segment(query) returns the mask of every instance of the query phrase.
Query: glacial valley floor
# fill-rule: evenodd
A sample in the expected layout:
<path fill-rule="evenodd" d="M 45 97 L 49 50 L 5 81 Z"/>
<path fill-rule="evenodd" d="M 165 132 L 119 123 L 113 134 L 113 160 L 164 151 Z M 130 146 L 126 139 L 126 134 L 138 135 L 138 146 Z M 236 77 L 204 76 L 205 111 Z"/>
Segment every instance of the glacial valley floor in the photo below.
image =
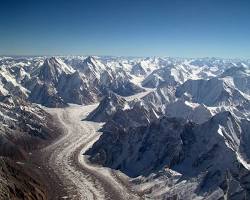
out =
<path fill-rule="evenodd" d="M 110 169 L 90 164 L 87 159 L 83 154 L 99 137 L 101 133 L 97 131 L 101 128 L 102 124 L 83 120 L 88 114 L 98 106 L 98 104 L 85 106 L 73 105 L 66 108 L 46 108 L 46 111 L 53 115 L 58 121 L 63 130 L 64 134 L 50 145 L 40 151 L 40 155 L 41 167 L 44 171 L 47 170 L 49 194 L 51 199 L 76 199 L 97 200 L 112 199 L 116 200 L 125 199 L 141 199 L 131 187 L 127 178 L 120 173 Z"/>

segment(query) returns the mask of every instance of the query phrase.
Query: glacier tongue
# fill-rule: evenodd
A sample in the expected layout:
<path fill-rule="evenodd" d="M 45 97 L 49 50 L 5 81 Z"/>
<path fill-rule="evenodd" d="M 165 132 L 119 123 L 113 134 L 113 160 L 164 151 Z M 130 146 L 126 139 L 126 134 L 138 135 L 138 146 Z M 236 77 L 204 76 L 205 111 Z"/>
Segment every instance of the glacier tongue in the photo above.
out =
<path fill-rule="evenodd" d="M 75 127 L 68 127 L 72 134 L 77 131 L 73 138 L 80 147 L 89 133 L 97 137 L 85 149 L 90 161 L 98 165 L 103 171 L 101 165 L 109 168 L 109 176 L 112 180 L 105 182 L 110 186 L 114 179 L 119 181 L 119 187 L 110 187 L 120 198 L 119 191 L 126 193 L 131 192 L 136 197 L 140 196 L 153 199 L 223 199 L 240 199 L 249 198 L 250 172 L 250 64 L 249 60 L 236 60 L 213 58 L 201 58 L 197 59 L 154 57 L 149 58 L 80 56 L 34 57 L 0 57 L 0 141 L 3 155 L 25 157 L 25 151 L 16 147 L 14 142 L 31 137 L 40 141 L 50 136 L 48 131 L 50 118 L 48 114 L 38 107 L 34 103 L 40 104 L 53 113 L 53 108 L 59 113 L 76 112 L 80 105 L 93 108 L 88 114 L 86 119 L 80 119 L 73 117 L 81 113 L 69 113 L 72 117 L 69 121 L 73 124 L 73 120 L 78 120 Z M 62 150 L 59 158 L 53 154 L 58 166 L 66 164 L 75 185 L 79 184 L 82 188 L 87 187 L 92 197 L 104 198 L 102 191 L 109 191 L 106 186 L 94 193 L 95 183 L 88 184 L 77 182 L 73 177 L 80 176 L 62 156 L 71 156 L 76 153 L 75 146 L 69 138 L 67 148 Z M 105 124 L 101 128 L 102 135 L 92 125 L 97 125 L 101 122 Z M 96 178 L 98 184 L 105 177 L 99 174 Z M 85 135 L 81 135 L 79 126 L 83 128 Z M 66 176 L 68 172 L 61 167 L 62 173 Z M 84 176 L 80 178 L 85 182 L 88 178 Z M 66 122 L 60 113 L 61 121 Z M 58 141 L 60 148 L 64 146 Z M 84 196 L 84 190 L 79 193 Z M 95 108 L 90 104 L 96 104 Z M 79 125 L 84 123 L 86 127 Z M 24 135 L 18 134 L 18 130 Z M 78 155 L 82 161 L 83 157 Z"/>

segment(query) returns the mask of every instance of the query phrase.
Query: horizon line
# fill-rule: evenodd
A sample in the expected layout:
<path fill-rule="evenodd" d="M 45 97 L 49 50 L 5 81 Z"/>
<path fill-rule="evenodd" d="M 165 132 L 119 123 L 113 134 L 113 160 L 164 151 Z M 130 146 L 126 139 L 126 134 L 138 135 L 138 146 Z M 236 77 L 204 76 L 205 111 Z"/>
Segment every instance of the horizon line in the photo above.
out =
<path fill-rule="evenodd" d="M 129 55 L 130 56 L 118 55 L 105 55 L 87 54 L 47 54 L 49 55 L 43 54 L 23 54 L 25 55 L 19 54 L 12 54 L 14 55 L 8 54 L 0 54 L 0 57 L 56 57 L 79 56 L 90 57 L 88 56 L 99 57 L 104 57 L 129 58 L 129 57 L 134 58 L 151 58 L 155 57 L 162 58 L 170 58 L 189 59 L 210 59 L 214 58 L 217 59 L 234 60 L 238 60 L 236 59 L 243 60 L 250 60 L 250 58 L 240 57 L 229 57 L 211 56 L 201 56 L 197 57 L 185 56 L 161 56 L 155 55 L 145 56 L 141 56 L 133 55 L 135 56 Z"/>

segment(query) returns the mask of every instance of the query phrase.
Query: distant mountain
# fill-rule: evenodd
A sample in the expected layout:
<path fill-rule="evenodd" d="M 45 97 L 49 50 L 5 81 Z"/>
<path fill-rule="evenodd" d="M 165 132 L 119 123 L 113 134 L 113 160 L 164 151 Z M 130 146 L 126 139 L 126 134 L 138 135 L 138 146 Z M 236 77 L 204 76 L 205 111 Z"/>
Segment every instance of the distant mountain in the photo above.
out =
<path fill-rule="evenodd" d="M 143 80 L 142 84 L 145 88 L 146 87 L 152 88 L 157 87 L 162 84 L 170 86 L 176 86 L 176 85 L 184 83 L 186 80 L 191 79 L 198 79 L 201 74 L 197 74 L 197 70 L 196 67 L 192 67 L 188 65 L 184 64 L 171 64 L 166 66 L 165 66 L 155 70 L 148 76 Z"/>
<path fill-rule="evenodd" d="M 147 77 L 143 80 L 142 84 L 145 88 L 146 87 L 152 88 L 157 87 L 161 84 L 166 83 L 170 86 L 174 86 L 178 84 L 178 79 L 177 81 L 173 75 L 172 75 L 171 71 L 171 67 L 170 66 L 160 69 L 158 69 L 154 71 Z"/>
<path fill-rule="evenodd" d="M 52 57 L 52 58 L 45 59 L 44 63 L 38 68 L 31 73 L 31 78 L 23 83 L 31 92 L 29 99 L 34 102 L 51 107 L 60 107 L 67 106 L 68 103 L 83 104 L 88 104 L 96 102 L 100 100 L 102 96 L 104 96 L 108 90 L 114 91 L 118 94 L 125 96 L 131 95 L 143 91 L 143 89 L 131 82 L 129 77 L 124 70 L 120 72 L 107 67 L 97 59 L 93 57 L 88 57 L 85 59 L 78 62 L 77 65 L 72 67 L 66 64 L 59 58 Z"/>
<path fill-rule="evenodd" d="M 146 75 L 146 70 L 142 67 L 141 63 L 137 63 L 139 64 L 134 65 L 131 70 L 131 74 L 138 76 L 142 75 Z"/>
<path fill-rule="evenodd" d="M 37 57 L 0 57 L 0 160 L 2 168 L 0 172 L 0 198 L 12 193 L 12 188 L 18 188 L 23 196 L 28 197 L 33 194 L 28 191 L 33 190 L 45 197 L 44 189 L 26 173 L 27 165 L 20 169 L 15 161 L 25 160 L 31 150 L 38 149 L 43 146 L 60 132 L 53 124 L 54 120 L 47 112 L 43 110 L 44 106 L 54 108 L 63 108 L 72 104 L 87 105 L 95 103 L 100 103 L 84 120 L 103 122 L 100 137 L 87 152 L 91 162 L 119 170 L 127 175 L 130 182 L 143 197 L 151 199 L 249 199 L 250 169 L 249 131 L 250 127 L 250 60 L 207 58 L 191 59 L 181 58 L 139 57 L 87 56 L 73 56 Z M 10 182 L 14 180 L 19 184 L 14 186 Z M 17 195 L 14 191 L 13 198 Z"/>
<path fill-rule="evenodd" d="M 99 61 L 93 57 L 91 56 L 89 56 L 79 64 L 78 65 L 77 69 L 90 79 L 94 80 L 95 79 L 100 79 L 100 74 L 105 70 L 105 66 Z"/>
<path fill-rule="evenodd" d="M 50 107 L 60 107 L 67 106 L 67 103 L 87 104 L 92 103 L 98 100 L 100 93 L 100 91 L 94 87 L 90 88 L 89 84 L 82 75 L 71 67 L 67 65 L 61 60 L 57 58 L 53 57 L 45 60 L 43 65 L 39 68 L 34 71 L 31 80 L 25 85 L 34 85 L 34 87 L 30 88 L 31 92 L 30 96 L 30 100 Z"/>
<path fill-rule="evenodd" d="M 247 67 L 243 66 L 241 67 L 232 67 L 226 70 L 222 73 L 220 77 L 224 78 L 227 77 L 231 77 L 233 80 L 234 84 L 238 89 L 247 94 L 250 95 L 250 67 Z"/>
<path fill-rule="evenodd" d="M 229 78 L 211 78 L 213 79 L 205 80 L 202 79 L 198 80 L 189 80 L 187 81 L 183 84 L 177 87 L 176 94 L 177 97 L 191 100 L 193 102 L 198 103 L 202 103 L 208 106 L 234 105 L 238 105 L 243 103 L 244 102 L 249 100 L 249 97 L 248 97 L 243 93 L 238 90 L 235 86 L 233 81 Z"/>
<path fill-rule="evenodd" d="M 42 81 L 47 83 L 51 83 L 56 84 L 59 80 L 60 76 L 63 74 L 70 74 L 74 72 L 74 69 L 68 66 L 61 60 L 58 58 L 52 57 L 45 60 L 43 65 L 38 69 L 38 78 Z"/>

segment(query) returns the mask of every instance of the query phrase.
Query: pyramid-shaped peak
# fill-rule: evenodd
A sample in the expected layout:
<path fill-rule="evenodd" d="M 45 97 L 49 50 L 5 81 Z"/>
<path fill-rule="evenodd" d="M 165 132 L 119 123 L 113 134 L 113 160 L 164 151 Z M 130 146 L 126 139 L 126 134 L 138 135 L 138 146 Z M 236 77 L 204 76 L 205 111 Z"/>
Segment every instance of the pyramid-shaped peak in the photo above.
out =
<path fill-rule="evenodd" d="M 97 58 L 96 58 L 93 56 L 89 56 L 83 61 L 89 63 L 93 63 L 97 62 Z"/>
<path fill-rule="evenodd" d="M 63 62 L 60 58 L 56 57 L 52 56 L 54 57 L 47 58 L 45 59 L 43 67 L 44 66 L 51 68 L 55 68 L 59 71 L 62 72 L 62 71 L 66 73 L 67 74 L 73 73 L 75 70 L 70 66 L 69 66 Z"/>

